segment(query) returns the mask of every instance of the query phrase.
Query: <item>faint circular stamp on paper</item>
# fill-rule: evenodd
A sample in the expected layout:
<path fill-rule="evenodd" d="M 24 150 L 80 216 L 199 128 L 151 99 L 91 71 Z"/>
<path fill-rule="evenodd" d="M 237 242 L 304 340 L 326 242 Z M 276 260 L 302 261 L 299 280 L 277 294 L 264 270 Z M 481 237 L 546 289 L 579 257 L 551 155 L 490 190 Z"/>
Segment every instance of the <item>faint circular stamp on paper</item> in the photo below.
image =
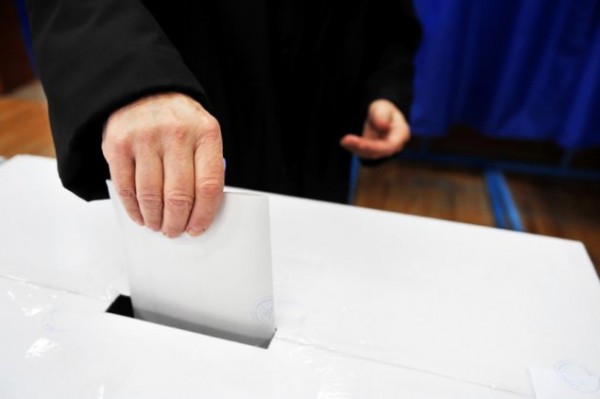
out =
<path fill-rule="evenodd" d="M 255 309 L 255 316 L 256 320 L 262 323 L 268 324 L 274 322 L 274 302 L 272 297 L 268 297 L 261 300 L 256 304 Z"/>
<path fill-rule="evenodd" d="M 562 362 L 556 366 L 556 370 L 560 378 L 573 389 L 585 393 L 591 393 L 600 391 L 600 376 L 595 375 L 585 368 L 576 364 L 566 362 Z"/>

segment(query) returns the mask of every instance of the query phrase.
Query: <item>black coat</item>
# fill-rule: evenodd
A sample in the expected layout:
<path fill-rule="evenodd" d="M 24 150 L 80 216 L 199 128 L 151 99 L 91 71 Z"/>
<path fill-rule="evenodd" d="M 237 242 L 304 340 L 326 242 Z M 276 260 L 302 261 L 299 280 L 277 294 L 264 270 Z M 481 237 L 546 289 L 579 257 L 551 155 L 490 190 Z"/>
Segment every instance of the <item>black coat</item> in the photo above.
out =
<path fill-rule="evenodd" d="M 28 7 L 34 44 L 41 80 L 48 98 L 50 118 L 61 179 L 66 187 L 85 199 L 105 198 L 108 168 L 101 152 L 101 133 L 104 122 L 112 111 L 142 96 L 163 91 L 179 91 L 197 98 L 219 121 L 222 129 L 225 157 L 227 161 L 226 184 L 260 190 L 342 202 L 347 196 L 350 155 L 339 146 L 340 137 L 349 132 L 360 134 L 367 104 L 376 97 L 390 99 L 408 116 L 412 83 L 412 58 L 418 42 L 420 31 L 409 2 L 400 0 L 296 1 L 270 0 L 146 0 L 28 0 Z"/>

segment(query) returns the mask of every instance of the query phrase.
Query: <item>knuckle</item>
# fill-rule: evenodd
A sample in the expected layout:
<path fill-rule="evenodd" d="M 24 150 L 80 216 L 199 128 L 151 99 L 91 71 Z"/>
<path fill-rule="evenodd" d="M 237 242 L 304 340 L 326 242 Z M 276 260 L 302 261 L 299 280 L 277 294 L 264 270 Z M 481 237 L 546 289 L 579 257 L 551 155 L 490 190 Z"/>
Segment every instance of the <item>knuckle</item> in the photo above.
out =
<path fill-rule="evenodd" d="M 183 126 L 179 126 L 179 125 L 173 127 L 170 133 L 171 139 L 180 144 L 185 142 L 187 140 L 188 136 L 188 130 Z"/>
<path fill-rule="evenodd" d="M 221 137 L 221 133 L 220 126 L 218 122 L 215 118 L 211 116 L 207 116 L 204 122 L 202 132 L 202 139 L 205 141 L 218 141 Z"/>
<path fill-rule="evenodd" d="M 115 151 L 119 153 L 122 153 L 129 150 L 131 146 L 132 142 L 131 135 L 132 137 L 132 132 L 124 132 L 121 134 L 115 135 L 112 145 Z"/>
<path fill-rule="evenodd" d="M 220 130 L 220 125 L 216 118 L 210 115 L 208 115 L 205 120 L 204 125 L 207 132 L 216 133 L 216 134 L 220 134 L 221 128 Z"/>
<path fill-rule="evenodd" d="M 117 189 L 118 195 L 122 198 L 128 201 L 135 200 L 137 199 L 135 190 L 131 188 L 123 188 L 121 187 Z"/>
<path fill-rule="evenodd" d="M 104 139 L 102 143 L 102 148 L 103 152 L 107 157 L 124 155 L 128 155 L 131 146 L 131 142 L 130 135 L 125 133 L 117 133 L 115 134 L 107 134 Z"/>
<path fill-rule="evenodd" d="M 144 130 L 137 131 L 135 135 L 136 135 L 136 140 L 145 145 L 150 145 L 155 143 L 157 136 L 154 129 L 142 129 Z"/>
<path fill-rule="evenodd" d="M 221 142 L 221 131 L 220 126 L 217 120 L 213 116 L 209 115 L 204 115 L 200 128 L 196 131 L 197 145 L 200 146 L 207 144 L 213 145 Z"/>
<path fill-rule="evenodd" d="M 152 209 L 158 209 L 162 208 L 163 202 L 162 195 L 158 193 L 148 192 L 137 193 L 137 198 L 138 202 L 147 208 Z"/>
<path fill-rule="evenodd" d="M 206 178 L 201 181 L 198 185 L 197 190 L 197 194 L 200 198 L 207 199 L 215 199 L 219 197 L 222 193 L 223 189 L 223 184 L 219 179 L 215 178 Z"/>
<path fill-rule="evenodd" d="M 192 208 L 194 200 L 193 196 L 185 194 L 178 194 L 172 193 L 174 194 L 167 194 L 165 197 L 165 207 L 177 211 L 188 211 Z"/>

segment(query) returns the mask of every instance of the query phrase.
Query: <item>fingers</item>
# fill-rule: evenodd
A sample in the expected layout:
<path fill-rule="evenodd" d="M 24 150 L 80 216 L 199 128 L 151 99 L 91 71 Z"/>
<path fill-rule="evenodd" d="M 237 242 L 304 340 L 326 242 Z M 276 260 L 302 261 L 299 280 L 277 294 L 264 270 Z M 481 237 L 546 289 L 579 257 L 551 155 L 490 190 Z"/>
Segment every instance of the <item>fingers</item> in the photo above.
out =
<path fill-rule="evenodd" d="M 144 222 L 142 216 L 137 200 L 135 184 L 135 163 L 131 157 L 123 156 L 115 156 L 109 164 L 111 178 L 114 184 L 125 209 L 131 219 L 136 223 L 143 226 Z"/>
<path fill-rule="evenodd" d="M 210 132 L 206 133 L 202 141 L 195 154 L 195 199 L 194 204 L 186 230 L 190 235 L 195 236 L 202 234 L 210 225 L 215 216 L 222 201 L 224 184 L 224 165 L 222 157 L 222 147 L 220 135 L 220 130 L 216 127 L 212 127 Z"/>
<path fill-rule="evenodd" d="M 163 213 L 163 167 L 161 159 L 157 153 L 148 148 L 144 150 L 136 159 L 136 165 L 135 174 L 137 199 L 144 222 L 146 226 L 155 231 L 159 231 L 162 227 Z"/>
<path fill-rule="evenodd" d="M 369 108 L 368 116 L 363 128 L 362 136 L 351 134 L 347 134 L 341 139 L 340 144 L 345 149 L 362 158 L 367 159 L 376 159 L 388 157 L 393 155 L 401 150 L 410 137 L 410 132 L 409 127 L 404 117 L 398 108 L 392 102 L 385 100 L 378 100 L 373 102 Z"/>
<path fill-rule="evenodd" d="M 188 147 L 182 142 L 177 142 L 170 151 L 166 152 L 164 158 L 164 204 L 162 228 L 162 232 L 169 237 L 175 237 L 185 231 L 194 202 L 194 159 L 193 148 Z"/>
<path fill-rule="evenodd" d="M 369 108 L 369 116 L 368 114 L 367 122 L 374 131 L 379 132 L 386 132 L 391 128 L 394 121 L 394 111 L 398 109 L 390 102 L 385 100 L 378 100 L 373 102 Z"/>
<path fill-rule="evenodd" d="M 370 159 L 375 159 L 390 156 L 397 152 L 401 147 L 387 139 L 381 139 L 362 137 L 352 134 L 348 134 L 343 137 L 340 143 L 344 148 L 361 158 Z"/>

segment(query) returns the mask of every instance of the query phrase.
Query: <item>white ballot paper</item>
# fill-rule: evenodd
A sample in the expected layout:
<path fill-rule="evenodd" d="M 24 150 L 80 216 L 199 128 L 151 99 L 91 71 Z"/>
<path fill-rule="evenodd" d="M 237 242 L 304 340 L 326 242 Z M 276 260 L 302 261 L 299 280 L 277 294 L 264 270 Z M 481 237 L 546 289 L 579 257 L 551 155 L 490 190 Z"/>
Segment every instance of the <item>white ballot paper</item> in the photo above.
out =
<path fill-rule="evenodd" d="M 129 218 L 110 180 L 107 185 L 121 225 L 128 263 L 127 268 L 131 297 L 136 318 L 232 340 L 265 347 L 274 334 L 273 294 L 271 260 L 268 196 L 243 193 L 225 193 L 223 202 L 210 228 L 198 238 L 184 234 L 174 239 L 167 238 L 162 234 L 137 225 Z"/>

